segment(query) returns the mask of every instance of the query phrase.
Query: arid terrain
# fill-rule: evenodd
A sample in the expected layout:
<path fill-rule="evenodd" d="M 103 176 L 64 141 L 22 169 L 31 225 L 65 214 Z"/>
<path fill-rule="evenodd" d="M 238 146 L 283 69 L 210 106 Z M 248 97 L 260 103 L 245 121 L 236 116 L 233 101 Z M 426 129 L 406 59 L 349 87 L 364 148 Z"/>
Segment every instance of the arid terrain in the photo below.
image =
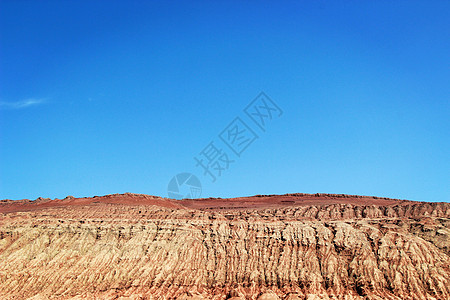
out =
<path fill-rule="evenodd" d="M 418 202 L 374 197 L 322 194 L 263 195 L 229 199 L 212 198 L 180 201 L 146 195 L 127 193 L 88 198 L 43 199 L 14 201 L 0 200 L 0 299 L 265 299 L 450 299 L 450 203 Z"/>

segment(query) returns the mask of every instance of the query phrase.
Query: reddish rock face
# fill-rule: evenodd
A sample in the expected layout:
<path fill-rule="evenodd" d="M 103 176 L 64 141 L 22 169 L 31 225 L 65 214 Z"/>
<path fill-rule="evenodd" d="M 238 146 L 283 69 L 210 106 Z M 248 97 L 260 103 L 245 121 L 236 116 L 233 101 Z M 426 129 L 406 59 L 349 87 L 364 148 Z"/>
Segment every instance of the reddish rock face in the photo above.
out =
<path fill-rule="evenodd" d="M 0 299 L 175 299 L 450 299 L 450 204 L 417 202 L 373 197 L 323 194 L 299 194 L 223 199 L 174 200 L 139 194 L 118 194 L 100 197 L 53 200 L 40 198 L 36 201 L 0 201 Z"/>

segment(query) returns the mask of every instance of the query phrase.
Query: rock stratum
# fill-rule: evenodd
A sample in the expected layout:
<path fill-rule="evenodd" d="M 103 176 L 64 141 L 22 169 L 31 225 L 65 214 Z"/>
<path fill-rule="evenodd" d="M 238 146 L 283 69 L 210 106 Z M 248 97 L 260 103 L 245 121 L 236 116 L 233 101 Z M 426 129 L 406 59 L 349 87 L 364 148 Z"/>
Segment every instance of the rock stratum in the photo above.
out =
<path fill-rule="evenodd" d="M 252 197 L 226 199 L 214 198 L 178 201 L 154 196 L 127 193 L 88 198 L 77 198 L 0 201 L 0 299 L 266 299 L 450 299 L 450 204 L 419 202 L 374 197 L 320 194 L 259 195 Z"/>

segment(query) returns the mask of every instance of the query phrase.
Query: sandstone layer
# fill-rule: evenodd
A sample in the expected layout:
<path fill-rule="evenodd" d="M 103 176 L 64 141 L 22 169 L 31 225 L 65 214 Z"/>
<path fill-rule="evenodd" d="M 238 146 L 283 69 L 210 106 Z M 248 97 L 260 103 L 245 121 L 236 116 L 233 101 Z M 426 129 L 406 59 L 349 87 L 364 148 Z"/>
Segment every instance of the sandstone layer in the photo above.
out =
<path fill-rule="evenodd" d="M 0 200 L 0 299 L 450 299 L 450 203 L 417 202 L 373 197 L 321 194 L 296 194 L 226 199 L 212 198 L 180 201 L 139 194 L 118 194 L 99 197 L 81 198 L 22 200 L 18 201 Z"/>

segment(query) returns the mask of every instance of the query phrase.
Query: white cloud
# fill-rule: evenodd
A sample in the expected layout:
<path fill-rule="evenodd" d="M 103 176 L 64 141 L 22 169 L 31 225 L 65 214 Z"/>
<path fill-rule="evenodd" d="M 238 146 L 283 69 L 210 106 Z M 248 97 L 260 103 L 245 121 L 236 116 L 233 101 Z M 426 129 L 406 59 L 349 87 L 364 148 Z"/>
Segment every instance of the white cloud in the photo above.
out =
<path fill-rule="evenodd" d="M 0 108 L 9 109 L 21 109 L 39 105 L 45 103 L 46 101 L 45 99 L 31 98 L 25 100 L 13 102 L 6 102 L 0 101 Z"/>

